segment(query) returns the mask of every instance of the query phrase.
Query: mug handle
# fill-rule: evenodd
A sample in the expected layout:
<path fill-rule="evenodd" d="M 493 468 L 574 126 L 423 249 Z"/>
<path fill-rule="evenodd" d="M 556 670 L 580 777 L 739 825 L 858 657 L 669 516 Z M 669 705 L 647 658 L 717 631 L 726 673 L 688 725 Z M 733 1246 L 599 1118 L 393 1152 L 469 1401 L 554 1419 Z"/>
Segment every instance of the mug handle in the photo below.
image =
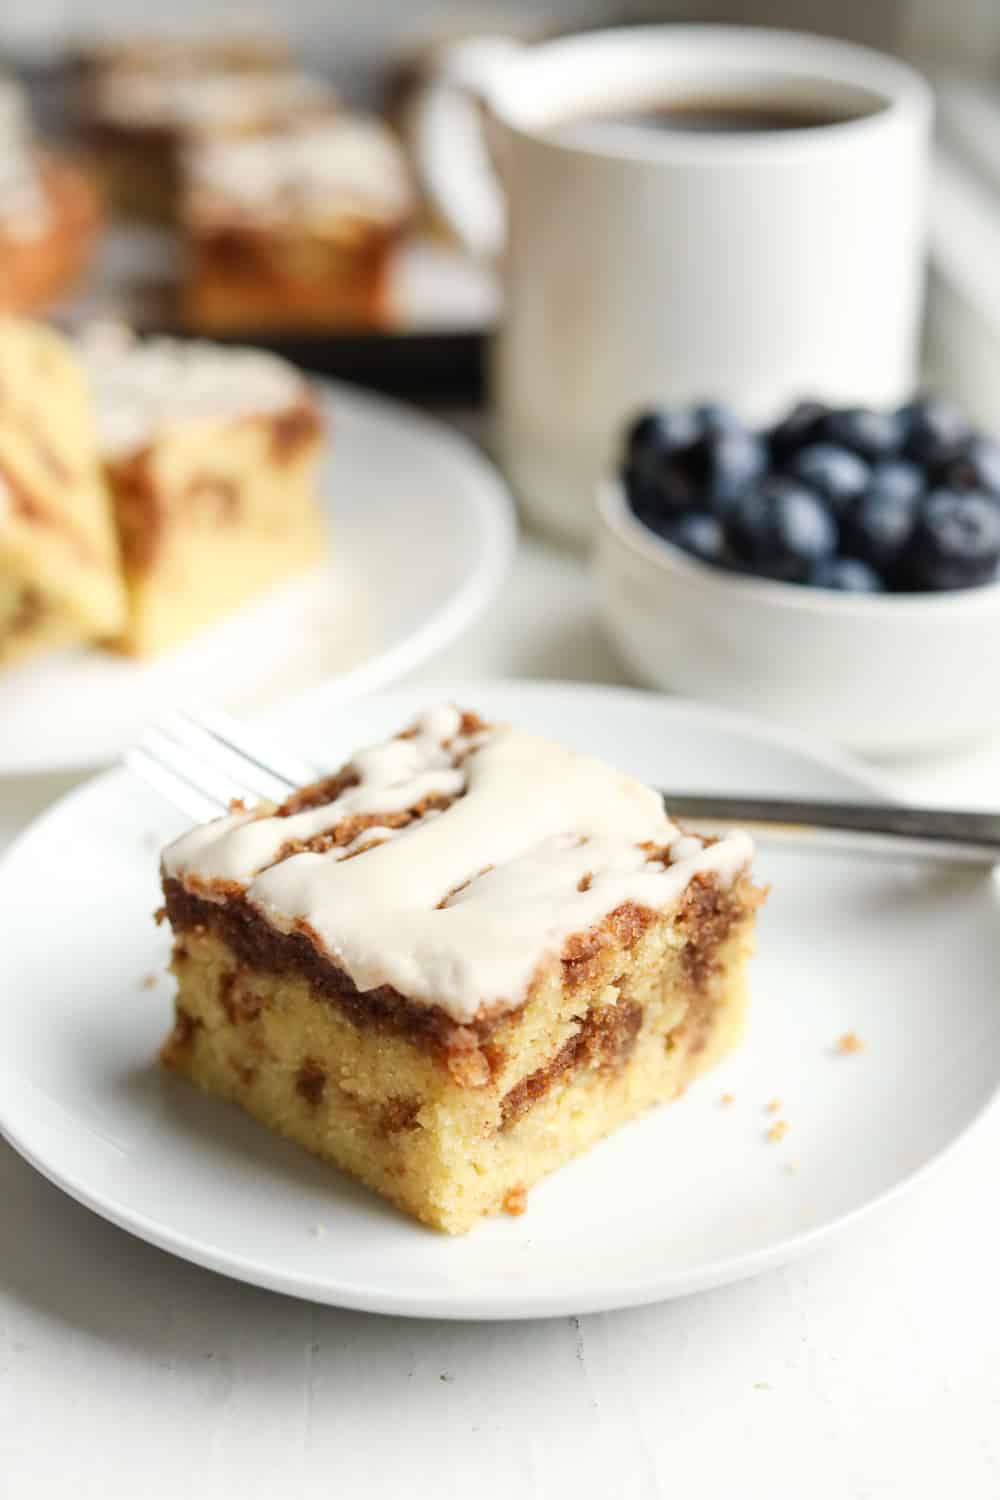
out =
<path fill-rule="evenodd" d="M 483 111 L 499 74 L 523 48 L 523 44 L 503 36 L 479 36 L 449 46 L 432 77 L 416 91 L 408 112 L 408 129 L 416 170 L 431 206 L 464 247 L 474 256 L 494 259 L 501 253 L 506 240 L 506 203 L 488 141 Z"/>

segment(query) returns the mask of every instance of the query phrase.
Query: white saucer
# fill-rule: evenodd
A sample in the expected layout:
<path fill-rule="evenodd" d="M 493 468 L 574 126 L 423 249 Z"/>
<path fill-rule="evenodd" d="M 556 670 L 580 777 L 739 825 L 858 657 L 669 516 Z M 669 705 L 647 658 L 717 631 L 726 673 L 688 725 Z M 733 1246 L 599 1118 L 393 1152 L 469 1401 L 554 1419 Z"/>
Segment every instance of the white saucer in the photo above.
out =
<path fill-rule="evenodd" d="M 466 629 L 494 597 L 512 561 L 515 529 L 510 495 L 489 463 L 455 432 L 396 403 L 344 386 L 322 382 L 331 424 L 331 453 L 322 477 L 322 493 L 331 517 L 333 552 L 328 564 L 282 587 L 153 661 L 137 662 L 98 650 L 68 649 L 0 674 L 0 774 L 66 770 L 106 764 L 135 739 L 142 728 L 175 704 L 221 699 L 238 711 L 258 709 L 323 683 L 340 702 L 384 685 L 432 655 Z"/>
<path fill-rule="evenodd" d="M 162 974 L 170 939 L 150 921 L 157 899 L 156 850 L 182 823 L 140 785 L 116 771 L 80 789 L 34 825 L 0 865 L 0 906 L 5 918 L 0 962 L 0 1126 L 18 1150 L 71 1195 L 140 1237 L 218 1272 L 317 1301 L 414 1317 L 511 1318 L 580 1313 L 658 1300 L 749 1275 L 809 1249 L 915 1177 L 951 1147 L 985 1109 L 1000 1083 L 1000 1014 L 995 991 L 1000 945 L 995 884 L 985 874 L 761 849 L 758 876 L 774 886 L 760 923 L 749 1034 L 742 1050 L 675 1104 L 647 1115 L 534 1189 L 524 1218 L 493 1220 L 455 1241 L 411 1223 L 381 1200 L 224 1105 L 159 1072 L 153 1056 L 169 1021 L 170 984 L 163 978 L 144 990 L 144 976 Z M 728 714 L 625 690 L 540 684 L 452 685 L 438 694 L 562 737 L 662 785 L 825 795 L 869 796 L 872 784 L 846 760 Z M 312 757 L 334 764 L 350 747 L 394 729 L 429 699 L 424 689 L 384 695 L 335 710 L 299 705 L 270 715 Z M 852 1030 L 865 1042 L 863 1052 L 840 1054 L 836 1040 Z M 765 1138 L 776 1118 L 790 1126 L 779 1144 Z"/>

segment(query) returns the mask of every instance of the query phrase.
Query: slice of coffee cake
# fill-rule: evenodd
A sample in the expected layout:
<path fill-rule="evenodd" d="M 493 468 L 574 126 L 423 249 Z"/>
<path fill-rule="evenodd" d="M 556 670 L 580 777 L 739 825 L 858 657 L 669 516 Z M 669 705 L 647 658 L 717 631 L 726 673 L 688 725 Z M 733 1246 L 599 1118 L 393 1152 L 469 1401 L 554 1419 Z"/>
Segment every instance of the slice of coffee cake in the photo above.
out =
<path fill-rule="evenodd" d="M 121 327 L 100 325 L 83 336 L 78 346 L 96 405 L 100 450 L 110 487 L 120 539 L 129 615 L 118 644 L 131 654 L 146 655 L 163 650 L 282 579 L 317 562 L 323 553 L 324 529 L 315 491 L 323 438 L 323 420 L 307 381 L 289 362 L 264 351 L 161 338 L 137 339 Z"/>
<path fill-rule="evenodd" d="M 0 666 L 58 643 L 107 637 L 121 628 L 124 618 L 124 593 L 119 579 L 117 550 L 108 496 L 97 458 L 94 419 L 88 395 L 71 351 L 54 332 L 39 324 L 0 315 Z"/>
<path fill-rule="evenodd" d="M 750 882 L 750 838 L 738 832 L 713 843 L 677 830 L 655 792 L 593 758 L 446 706 L 432 710 L 397 738 L 357 753 L 337 775 L 297 792 L 280 808 L 240 811 L 194 830 L 165 850 L 162 867 L 166 910 L 175 934 L 176 1021 L 162 1060 L 354 1175 L 424 1222 L 451 1232 L 467 1231 L 483 1213 L 523 1211 L 525 1191 L 539 1178 L 648 1106 L 671 1098 L 739 1040 L 745 1005 L 745 971 L 760 894 Z"/>
<path fill-rule="evenodd" d="M 414 195 L 404 154 L 392 134 L 376 120 L 341 112 L 253 137 L 205 142 L 185 153 L 182 219 L 188 254 L 182 309 L 185 323 L 205 333 L 304 327 L 368 326 L 384 322 L 390 314 L 390 271 L 397 248 L 414 215 Z"/>

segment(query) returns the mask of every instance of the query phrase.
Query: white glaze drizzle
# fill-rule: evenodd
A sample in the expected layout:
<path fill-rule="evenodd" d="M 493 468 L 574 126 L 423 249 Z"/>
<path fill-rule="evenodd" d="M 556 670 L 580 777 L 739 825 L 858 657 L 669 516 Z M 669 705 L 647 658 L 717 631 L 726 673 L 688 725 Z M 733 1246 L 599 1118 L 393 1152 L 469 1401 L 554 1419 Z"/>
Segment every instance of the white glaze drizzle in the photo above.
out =
<path fill-rule="evenodd" d="M 393 134 L 378 121 L 350 115 L 339 115 L 303 123 L 288 129 L 239 138 L 215 139 L 191 147 L 184 156 L 189 206 L 193 216 L 207 221 L 235 216 L 256 222 L 276 222 L 302 214 L 312 217 L 351 214 L 393 221 L 410 213 L 415 199 L 405 158 Z"/>
<path fill-rule="evenodd" d="M 569 936 L 586 931 L 625 902 L 662 912 L 677 904 L 695 874 L 712 871 L 725 884 L 748 866 L 753 850 L 748 835 L 735 832 L 709 847 L 674 828 L 657 793 L 602 763 L 530 734 L 504 727 L 489 733 L 471 749 L 455 740 L 461 716 L 449 706 L 423 716 L 414 739 L 395 740 L 359 753 L 351 763 L 362 780 L 330 805 L 284 818 L 236 814 L 190 832 L 164 852 L 164 871 L 203 895 L 220 881 L 219 899 L 236 884 L 265 919 L 282 932 L 305 922 L 321 948 L 364 990 L 388 984 L 412 1000 L 440 1006 L 457 1022 L 470 1022 L 484 1005 L 514 1007 L 522 1002 L 541 961 L 559 954 Z M 457 797 L 446 810 L 396 831 L 368 829 L 345 848 L 294 854 L 274 864 L 287 840 L 319 834 L 356 812 L 390 812 L 415 805 L 432 790 Z M 668 849 L 668 862 L 649 858 L 649 845 Z"/>
<path fill-rule="evenodd" d="M 161 337 L 140 340 L 122 325 L 103 323 L 88 327 L 76 344 L 92 392 L 100 444 L 105 457 L 120 457 L 140 447 L 164 431 L 197 423 L 235 420 L 258 412 L 269 413 L 285 410 L 308 396 L 308 385 L 292 365 L 275 355 L 259 350 L 216 345 L 205 341 L 182 341 Z"/>
<path fill-rule="evenodd" d="M 456 708 L 446 705 L 427 711 L 418 722 L 415 734 L 358 750 L 347 764 L 359 779 L 357 785 L 345 789 L 335 801 L 284 817 L 259 817 L 252 812 L 235 813 L 194 829 L 166 851 L 163 864 L 168 874 L 186 873 L 202 880 L 219 880 L 244 886 L 273 862 L 282 846 L 294 841 L 306 842 L 329 831 L 348 818 L 405 811 L 431 796 L 456 796 L 465 790 L 465 774 L 454 762 L 475 743 L 475 737 L 460 737 L 461 717 Z M 365 842 L 384 841 L 396 831 L 372 825 L 349 844 L 330 852 L 335 860 L 346 858 Z"/>

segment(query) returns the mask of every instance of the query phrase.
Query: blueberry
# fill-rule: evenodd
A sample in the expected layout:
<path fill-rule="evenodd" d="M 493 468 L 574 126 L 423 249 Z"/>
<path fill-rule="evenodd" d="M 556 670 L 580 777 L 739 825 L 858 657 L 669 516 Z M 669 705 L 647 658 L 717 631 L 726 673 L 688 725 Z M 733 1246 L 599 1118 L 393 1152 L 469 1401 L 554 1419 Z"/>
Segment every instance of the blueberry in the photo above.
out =
<path fill-rule="evenodd" d="M 657 493 L 646 480 L 640 467 L 635 464 L 627 464 L 622 475 L 629 507 L 640 521 L 651 526 L 660 520 L 662 509 Z"/>
<path fill-rule="evenodd" d="M 690 415 L 696 425 L 699 434 L 709 436 L 724 433 L 734 429 L 745 430 L 742 422 L 734 410 L 723 402 L 701 402 L 691 409 Z"/>
<path fill-rule="evenodd" d="M 627 430 L 625 444 L 626 462 L 641 466 L 648 458 L 657 459 L 678 448 L 688 446 L 699 434 L 698 425 L 692 413 L 686 409 L 672 408 L 668 409 L 652 409 L 637 416 Z"/>
<path fill-rule="evenodd" d="M 625 483 L 632 509 L 640 518 L 658 530 L 660 524 L 698 505 L 701 499 L 702 479 L 689 460 L 690 449 L 679 449 L 654 458 L 651 454 L 643 461 L 631 464 L 626 468 Z"/>
<path fill-rule="evenodd" d="M 903 424 L 905 454 L 927 467 L 938 468 L 958 452 L 970 436 L 969 424 L 959 409 L 952 404 L 939 398 L 924 397 L 913 401 L 901 408 L 898 414 Z"/>
<path fill-rule="evenodd" d="M 1000 502 L 980 492 L 962 492 L 941 488 L 930 492 L 921 507 L 905 563 L 907 585 L 919 589 L 940 590 L 981 585 L 995 578 L 1000 557 Z"/>
<path fill-rule="evenodd" d="M 843 534 L 844 547 L 854 556 L 874 568 L 886 578 L 893 578 L 911 540 L 916 522 L 919 500 L 877 486 L 874 482 L 872 486 L 860 499 L 844 521 Z"/>
<path fill-rule="evenodd" d="M 804 400 L 797 403 L 770 431 L 768 438 L 772 459 L 779 466 L 783 465 L 794 452 L 818 439 L 822 423 L 830 410 L 826 404 L 813 400 Z"/>
<path fill-rule="evenodd" d="M 874 410 L 862 407 L 832 411 L 822 423 L 822 436 L 830 442 L 849 449 L 870 462 L 894 457 L 901 450 L 904 434 L 904 422 L 898 413 Z"/>
<path fill-rule="evenodd" d="M 725 543 L 722 525 L 714 515 L 698 512 L 690 512 L 664 525 L 660 534 L 679 548 L 706 563 L 720 565 L 724 562 Z"/>
<path fill-rule="evenodd" d="M 686 452 L 699 433 L 691 412 L 677 409 L 661 409 L 642 414 L 631 424 L 626 437 L 626 455 L 623 476 L 631 508 L 640 520 L 655 527 L 658 520 L 684 511 L 696 502 L 698 494 L 694 478 L 688 475 L 678 456 Z"/>
<path fill-rule="evenodd" d="M 643 523 L 658 531 L 671 519 L 687 511 L 697 503 L 698 491 L 691 479 L 672 457 L 666 456 L 658 467 L 630 465 L 625 471 L 624 480 L 630 508 Z"/>
<path fill-rule="evenodd" d="M 869 563 L 857 558 L 846 556 L 839 556 L 823 560 L 810 572 L 808 583 L 816 587 L 854 593 L 875 593 L 884 591 L 885 585 L 879 574 Z"/>
<path fill-rule="evenodd" d="M 760 575 L 792 582 L 804 582 L 817 564 L 835 554 L 837 542 L 837 526 L 830 512 L 818 497 L 802 485 L 782 476 L 770 476 L 757 488 L 742 495 L 724 512 L 723 523 L 726 539 L 735 556 L 751 571 Z"/>
<path fill-rule="evenodd" d="M 876 493 L 882 498 L 888 500 L 893 499 L 914 503 L 926 489 L 926 481 L 923 469 L 908 459 L 891 459 L 873 464 L 867 493 Z"/>
<path fill-rule="evenodd" d="M 788 472 L 823 498 L 838 517 L 843 515 L 868 487 L 871 471 L 869 465 L 854 452 L 827 442 L 817 442 L 798 451 L 789 462 Z"/>
<path fill-rule="evenodd" d="M 683 462 L 695 485 L 699 503 L 718 512 L 753 486 L 766 472 L 768 464 L 767 450 L 762 439 L 742 427 L 735 427 L 705 434 L 684 453 Z"/>
<path fill-rule="evenodd" d="M 968 440 L 961 450 L 941 467 L 939 478 L 945 487 L 962 490 L 978 490 L 1000 498 L 1000 442 L 987 436 L 975 435 Z"/>

